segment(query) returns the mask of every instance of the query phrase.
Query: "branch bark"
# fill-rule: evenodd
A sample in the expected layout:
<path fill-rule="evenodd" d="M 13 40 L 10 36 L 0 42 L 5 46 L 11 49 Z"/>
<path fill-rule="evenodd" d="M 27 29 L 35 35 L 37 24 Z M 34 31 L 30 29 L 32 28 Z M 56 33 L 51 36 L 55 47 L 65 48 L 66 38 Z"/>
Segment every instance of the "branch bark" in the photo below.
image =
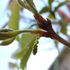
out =
<path fill-rule="evenodd" d="M 46 32 L 43 33 L 43 36 L 45 36 L 45 37 L 49 37 L 58 41 L 67 46 L 68 48 L 70 48 L 70 43 L 65 40 L 55 33 L 52 27 L 51 20 L 48 19 L 46 20 L 40 15 L 38 13 L 34 14 L 34 16 L 37 21 L 37 23 L 40 28 L 46 31 Z M 46 33 L 47 32 L 47 33 Z"/>

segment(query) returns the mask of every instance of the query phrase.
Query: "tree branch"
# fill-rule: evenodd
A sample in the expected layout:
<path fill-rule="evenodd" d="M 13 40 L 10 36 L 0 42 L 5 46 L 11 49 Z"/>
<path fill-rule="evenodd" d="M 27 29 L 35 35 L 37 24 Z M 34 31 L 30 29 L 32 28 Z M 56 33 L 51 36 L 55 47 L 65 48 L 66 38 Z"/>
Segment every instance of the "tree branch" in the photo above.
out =
<path fill-rule="evenodd" d="M 49 19 L 45 20 L 42 16 L 37 13 L 35 14 L 34 15 L 34 16 L 37 21 L 38 26 L 46 31 L 43 35 L 44 36 L 46 37 L 46 32 L 47 32 L 48 37 L 49 37 L 58 41 L 62 43 L 68 47 L 70 48 L 70 43 L 66 41 L 54 32 L 53 28 L 52 27 L 51 21 Z"/>

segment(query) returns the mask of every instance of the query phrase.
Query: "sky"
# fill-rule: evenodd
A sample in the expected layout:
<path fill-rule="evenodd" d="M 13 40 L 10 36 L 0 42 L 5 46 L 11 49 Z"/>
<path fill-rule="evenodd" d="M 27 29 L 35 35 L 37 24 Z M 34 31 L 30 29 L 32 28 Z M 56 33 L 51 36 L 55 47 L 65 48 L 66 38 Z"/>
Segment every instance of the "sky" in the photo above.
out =
<path fill-rule="evenodd" d="M 53 40 L 49 39 L 51 38 L 46 38 L 42 37 L 41 39 L 40 37 L 38 48 L 38 53 L 34 56 L 32 53 L 28 61 L 27 66 L 27 70 L 48 70 L 49 66 L 51 65 L 58 55 L 58 51 L 53 43 Z M 13 43 L 7 46 L 0 46 L 0 70 L 9 70 L 8 67 L 8 62 L 10 61 L 17 62 L 15 60 L 11 58 L 12 53 L 18 48 L 18 44 L 15 40 Z M 9 18 L 7 16 L 8 11 L 6 9 L 7 3 L 8 5 L 8 0 L 0 0 L 0 28 L 1 28 L 3 24 L 6 24 L 4 23 L 9 21 Z M 41 7 L 42 5 L 41 6 L 39 5 L 40 4 L 43 2 L 39 2 L 40 3 L 38 4 L 39 3 L 36 3 L 40 6 L 38 6 L 38 10 L 40 10 L 39 7 Z M 38 2 L 38 1 L 34 0 L 37 2 Z M 62 46 L 62 44 L 59 45 Z"/>

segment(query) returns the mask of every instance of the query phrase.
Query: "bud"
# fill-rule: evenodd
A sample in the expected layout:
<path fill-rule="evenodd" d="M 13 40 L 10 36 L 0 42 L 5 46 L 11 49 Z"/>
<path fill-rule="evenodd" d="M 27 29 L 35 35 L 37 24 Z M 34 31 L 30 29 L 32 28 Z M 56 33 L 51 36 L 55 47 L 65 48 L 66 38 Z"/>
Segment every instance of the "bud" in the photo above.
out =
<path fill-rule="evenodd" d="M 17 30 L 14 31 L 9 29 L 1 29 L 0 32 L 0 40 L 3 40 L 8 39 L 15 36 L 21 32 Z"/>
<path fill-rule="evenodd" d="M 37 51 L 37 47 L 39 46 L 35 45 L 33 49 L 33 54 L 36 55 Z"/>
<path fill-rule="evenodd" d="M 35 45 L 33 47 L 33 54 L 36 55 L 38 46 L 37 45 L 39 42 L 37 38 Z"/>

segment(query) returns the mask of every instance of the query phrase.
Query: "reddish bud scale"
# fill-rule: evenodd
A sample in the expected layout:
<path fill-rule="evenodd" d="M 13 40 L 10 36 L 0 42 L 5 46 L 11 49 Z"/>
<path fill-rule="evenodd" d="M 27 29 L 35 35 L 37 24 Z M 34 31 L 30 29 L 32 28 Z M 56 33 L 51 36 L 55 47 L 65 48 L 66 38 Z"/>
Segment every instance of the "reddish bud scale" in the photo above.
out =
<path fill-rule="evenodd" d="M 38 26 L 43 29 L 47 31 L 49 36 L 52 38 L 52 36 L 54 33 L 53 29 L 52 28 L 51 21 L 49 19 L 45 20 L 42 16 L 37 13 L 37 14 L 34 15 L 34 16 L 37 21 Z M 45 33 L 42 34 L 45 35 L 46 35 L 46 31 Z"/>

